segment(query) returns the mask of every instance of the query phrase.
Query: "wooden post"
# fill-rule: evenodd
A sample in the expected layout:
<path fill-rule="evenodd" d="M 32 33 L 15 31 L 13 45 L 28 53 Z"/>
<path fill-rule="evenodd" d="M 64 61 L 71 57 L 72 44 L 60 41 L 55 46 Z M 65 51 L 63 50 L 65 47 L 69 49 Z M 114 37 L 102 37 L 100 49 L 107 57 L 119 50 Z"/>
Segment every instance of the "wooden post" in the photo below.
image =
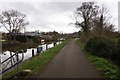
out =
<path fill-rule="evenodd" d="M 11 66 L 13 65 L 13 58 L 10 58 Z M 12 56 L 12 52 L 10 50 L 10 56 Z"/>
<path fill-rule="evenodd" d="M 34 49 L 32 49 L 32 57 L 34 57 Z"/>
<path fill-rule="evenodd" d="M 56 43 L 56 42 L 53 43 L 55 47 Z"/>
<path fill-rule="evenodd" d="M 48 44 L 46 44 L 46 50 L 48 50 Z"/>
<path fill-rule="evenodd" d="M 39 53 L 39 46 L 37 49 L 37 53 Z"/>

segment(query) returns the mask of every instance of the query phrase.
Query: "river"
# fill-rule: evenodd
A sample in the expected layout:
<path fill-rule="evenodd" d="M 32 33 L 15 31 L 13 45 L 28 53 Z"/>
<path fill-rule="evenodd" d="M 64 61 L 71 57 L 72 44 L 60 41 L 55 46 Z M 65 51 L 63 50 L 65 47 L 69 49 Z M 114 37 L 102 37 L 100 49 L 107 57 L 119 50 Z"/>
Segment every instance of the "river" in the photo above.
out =
<path fill-rule="evenodd" d="M 24 58 L 23 58 L 23 61 L 27 60 L 28 59 L 32 57 L 32 50 L 34 50 L 34 55 L 37 55 L 37 54 L 42 54 L 43 52 L 46 51 L 46 50 L 51 48 L 54 47 L 54 43 L 50 43 L 50 44 L 41 44 L 41 45 L 39 45 L 37 47 L 33 47 L 33 48 L 28 48 L 24 50 L 23 54 L 24 54 Z M 4 51 L 2 53 L 0 53 L 1 61 L 2 62 L 11 56 L 14 55 L 16 52 L 13 52 L 8 50 Z M 4 67 L 7 64 L 7 62 L 3 64 L 2 64 L 2 67 L 4 69 L 10 67 L 12 64 L 10 63 L 7 65 L 7 67 Z M 37 53 L 37 49 L 38 47 L 42 47 L 42 51 L 40 53 Z M 20 60 L 22 58 L 22 54 L 21 53 L 18 54 L 18 56 Z M 57 45 L 61 43 L 61 41 L 56 43 L 56 45 Z M 47 45 L 47 48 L 46 45 Z M 16 59 L 13 59 L 16 60 Z M 15 58 L 15 57 L 14 57 Z"/>

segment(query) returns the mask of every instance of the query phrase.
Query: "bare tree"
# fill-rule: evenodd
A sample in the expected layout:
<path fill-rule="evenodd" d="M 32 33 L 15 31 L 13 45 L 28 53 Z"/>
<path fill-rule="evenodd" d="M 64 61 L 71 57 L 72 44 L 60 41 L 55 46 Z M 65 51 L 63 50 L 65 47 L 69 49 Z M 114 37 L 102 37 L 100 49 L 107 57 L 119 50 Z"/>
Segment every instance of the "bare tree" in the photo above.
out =
<path fill-rule="evenodd" d="M 81 28 L 81 29 L 83 33 L 81 35 L 81 41 L 86 42 L 90 37 L 90 33 L 91 35 L 90 30 L 92 29 L 93 25 L 93 19 L 97 16 L 98 12 L 98 10 L 99 6 L 98 6 L 93 2 L 83 2 L 81 6 L 77 8 L 74 15 L 74 19 L 76 20 L 75 25 L 80 28 Z"/>
<path fill-rule="evenodd" d="M 76 14 L 75 18 L 76 16 L 76 21 L 75 25 L 77 25 L 77 26 L 82 28 L 83 30 L 83 32 L 87 32 L 92 26 L 91 27 L 92 23 L 91 25 L 92 18 L 96 16 L 98 11 L 97 10 L 99 7 L 97 5 L 96 6 L 94 2 L 84 2 L 81 4 L 83 5 L 78 8 L 77 9 L 75 13 Z M 79 15 L 82 19 L 80 19 L 84 21 L 79 22 L 78 20 L 79 16 L 78 18 Z"/>
<path fill-rule="evenodd" d="M 109 13 L 109 10 L 106 8 L 105 7 L 103 4 L 100 8 L 99 6 L 97 17 L 95 17 L 93 21 L 94 25 L 94 31 L 100 35 L 104 36 L 103 35 L 104 31 L 106 31 L 107 28 L 107 31 L 111 31 L 110 32 L 114 30 L 113 28 L 114 26 L 113 25 L 109 23 L 109 21 L 111 17 Z"/>
<path fill-rule="evenodd" d="M 13 33 L 17 33 L 21 31 L 21 29 L 26 28 L 24 27 L 30 23 L 27 21 L 26 20 L 26 15 L 21 13 L 22 12 L 20 12 L 16 10 L 9 10 L 7 11 L 3 11 L 0 15 L 0 23 L 2 27 L 3 27 L 9 32 L 10 36 L 10 41 L 11 39 L 11 38 L 13 34 Z"/>

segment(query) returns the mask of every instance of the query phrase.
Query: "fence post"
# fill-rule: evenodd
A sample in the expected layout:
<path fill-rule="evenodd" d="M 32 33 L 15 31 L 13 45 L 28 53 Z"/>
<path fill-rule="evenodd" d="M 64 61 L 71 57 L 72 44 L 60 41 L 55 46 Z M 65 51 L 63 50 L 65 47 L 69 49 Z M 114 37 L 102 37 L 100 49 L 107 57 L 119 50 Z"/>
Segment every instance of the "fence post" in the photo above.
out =
<path fill-rule="evenodd" d="M 56 43 L 56 42 L 53 43 L 55 47 Z"/>
<path fill-rule="evenodd" d="M 18 71 L 19 63 L 18 65 L 19 58 L 18 51 L 16 55 L 17 61 L 17 79 L 19 75 Z"/>
<path fill-rule="evenodd" d="M 34 57 L 34 49 L 32 49 L 32 57 Z"/>
<path fill-rule="evenodd" d="M 46 44 L 46 50 L 48 50 L 48 44 Z"/>

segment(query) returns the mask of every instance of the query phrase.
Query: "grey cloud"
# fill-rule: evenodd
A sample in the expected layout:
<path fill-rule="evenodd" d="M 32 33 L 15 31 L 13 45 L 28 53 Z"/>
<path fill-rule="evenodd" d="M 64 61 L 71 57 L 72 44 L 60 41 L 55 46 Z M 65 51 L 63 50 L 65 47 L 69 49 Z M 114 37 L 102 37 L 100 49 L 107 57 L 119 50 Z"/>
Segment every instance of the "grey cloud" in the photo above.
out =
<path fill-rule="evenodd" d="M 71 19 L 67 17 L 71 15 L 71 14 L 68 13 L 73 13 L 74 10 L 81 5 L 81 2 L 1 2 L 0 5 L 0 12 L 4 10 L 14 9 L 19 11 L 27 15 L 27 18 L 30 23 L 31 24 L 29 24 L 27 29 L 36 30 L 38 29 L 43 30 L 41 29 L 46 30 L 48 29 L 51 30 L 54 28 L 57 30 L 59 30 L 64 29 L 63 32 L 64 30 L 65 32 L 65 26 L 68 27 L 68 21 L 65 21 L 64 19 L 69 20 L 67 19 Z M 50 21 L 53 15 L 54 15 L 54 19 L 51 21 Z M 69 15 L 65 15 L 65 16 L 61 14 L 64 14 L 65 13 Z M 56 20 L 60 18 L 64 18 L 62 19 L 64 20 L 59 19 L 61 20 Z M 68 31 L 67 29 L 66 31 Z M 55 22 L 56 21 L 58 22 Z"/>

